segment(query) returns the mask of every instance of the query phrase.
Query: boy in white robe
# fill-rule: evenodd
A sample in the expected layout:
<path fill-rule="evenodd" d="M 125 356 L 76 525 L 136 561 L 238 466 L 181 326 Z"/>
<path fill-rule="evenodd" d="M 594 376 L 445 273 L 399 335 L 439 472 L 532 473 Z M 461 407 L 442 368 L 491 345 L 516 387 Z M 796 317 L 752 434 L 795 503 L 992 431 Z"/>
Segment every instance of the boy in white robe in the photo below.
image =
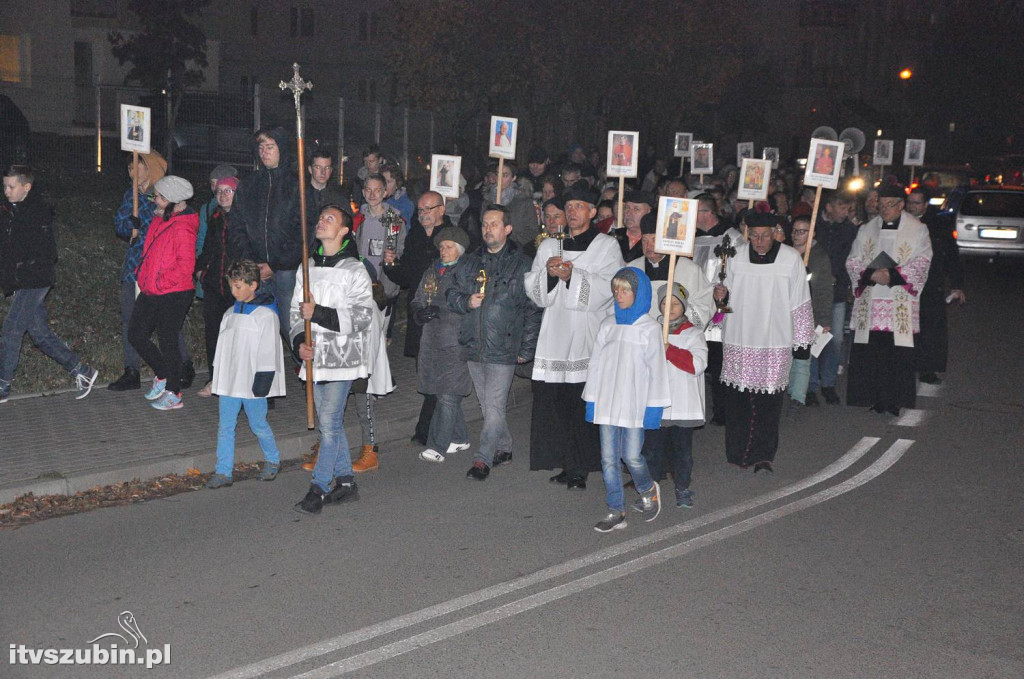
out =
<path fill-rule="evenodd" d="M 615 301 L 614 314 L 603 321 L 595 341 L 588 378 L 582 396 L 586 404 L 586 420 L 600 426 L 602 471 L 609 514 L 595 525 L 596 532 L 608 532 L 626 527 L 620 459 L 629 469 L 640 498 L 633 506 L 648 522 L 657 517 L 661 508 L 659 484 L 651 478 L 646 462 L 641 454 L 645 429 L 659 429 L 665 406 L 671 405 L 661 328 L 648 314 L 651 301 L 651 284 L 645 272 L 626 266 L 613 277 L 611 285 Z"/>
<path fill-rule="evenodd" d="M 235 447 L 235 432 L 239 410 L 244 409 L 251 429 L 258 441 L 266 461 L 258 477 L 262 481 L 274 481 L 280 468 L 280 454 L 272 431 L 267 421 L 267 398 L 285 396 L 284 365 L 282 348 L 279 339 L 279 318 L 273 295 L 257 293 L 260 282 L 260 269 L 252 260 L 243 260 L 229 265 L 226 275 L 235 304 L 225 312 L 220 325 L 212 383 L 212 393 L 219 397 L 219 421 L 216 470 L 207 482 L 207 488 L 218 488 L 232 485 Z"/>

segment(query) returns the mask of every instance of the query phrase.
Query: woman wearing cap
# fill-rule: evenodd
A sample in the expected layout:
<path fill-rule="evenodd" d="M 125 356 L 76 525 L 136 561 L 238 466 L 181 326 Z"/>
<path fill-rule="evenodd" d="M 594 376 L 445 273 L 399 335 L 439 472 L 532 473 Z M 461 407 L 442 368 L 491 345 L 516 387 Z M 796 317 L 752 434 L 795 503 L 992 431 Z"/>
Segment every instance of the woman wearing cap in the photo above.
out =
<path fill-rule="evenodd" d="M 199 397 L 210 397 L 215 353 L 221 320 L 225 311 L 232 306 L 234 299 L 224 277 L 228 265 L 240 258 L 229 247 L 228 236 L 228 215 L 231 209 L 238 184 L 237 178 L 228 176 L 217 180 L 215 188 L 217 207 L 211 214 L 207 222 L 207 231 L 201 253 L 196 261 L 195 275 L 204 288 L 203 314 L 206 352 L 210 379 L 198 393 Z"/>
<path fill-rule="evenodd" d="M 440 255 L 423 274 L 410 307 L 413 321 L 422 328 L 417 365 L 419 393 L 436 395 L 437 404 L 430 422 L 426 449 L 418 456 L 424 461 L 440 463 L 446 459 L 444 455 L 469 449 L 469 438 L 461 403 L 463 398 L 470 393 L 472 383 L 466 362 L 460 356 L 458 337 L 462 316 L 450 311 L 445 301 L 445 295 L 453 280 L 453 271 L 469 244 L 468 234 L 459 227 L 446 226 L 433 237 Z"/>
<path fill-rule="evenodd" d="M 142 359 L 153 369 L 155 374 L 152 386 L 145 396 L 158 411 L 182 408 L 181 387 L 182 365 L 177 338 L 194 295 L 193 273 L 195 266 L 195 247 L 199 224 L 198 216 L 185 202 L 193 196 L 193 189 L 188 180 L 168 174 L 154 184 L 154 200 L 157 208 L 146 234 L 136 275 L 139 291 L 129 326 L 129 340 Z M 155 329 L 160 342 L 160 348 L 150 339 Z"/>

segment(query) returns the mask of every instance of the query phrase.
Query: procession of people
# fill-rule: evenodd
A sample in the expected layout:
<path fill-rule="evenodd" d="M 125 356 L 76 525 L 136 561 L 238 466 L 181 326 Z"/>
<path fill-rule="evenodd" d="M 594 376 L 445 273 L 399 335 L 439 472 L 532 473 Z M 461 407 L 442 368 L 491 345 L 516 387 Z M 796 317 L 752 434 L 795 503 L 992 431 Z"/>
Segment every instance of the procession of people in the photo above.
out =
<path fill-rule="evenodd" d="M 590 473 L 601 471 L 609 513 L 593 527 L 602 533 L 627 527 L 623 469 L 629 472 L 639 518 L 654 520 L 665 504 L 660 485 L 671 477 L 676 508 L 694 507 L 693 431 L 721 427 L 724 462 L 767 475 L 781 461 L 780 421 L 808 407 L 841 405 L 838 376 L 846 374 L 846 404 L 894 415 L 915 404 L 916 380 L 934 382 L 947 365 L 944 298 L 967 300 L 950 224 L 925 211 L 927 192 L 884 177 L 877 189 L 877 216 L 856 194 L 830 188 L 814 199 L 815 215 L 809 215 L 801 175 L 785 167 L 771 171 L 769 198 L 737 201 L 738 169 L 730 164 L 713 176 L 666 172 L 667 159 L 637 160 L 631 137 L 615 134 L 607 166 L 635 169 L 628 182 L 589 162 L 584 149 L 575 147 L 561 157 L 537 147 L 523 170 L 502 155 L 477 184 L 457 176 L 438 176 L 438 186 L 405 185 L 407 170 L 369 146 L 356 178 L 343 184 L 332 178 L 335 161 L 332 152 L 316 145 L 303 168 L 296 167 L 294 138 L 277 126 L 254 135 L 257 171 L 242 177 L 234 167 L 220 165 L 209 175 L 211 193 L 199 210 L 192 183 L 172 173 L 156 150 L 129 160 L 130 187 L 115 217 L 115 233 L 129 243 L 118 291 L 122 315 L 125 372 L 108 389 L 124 392 L 140 389 L 142 362 L 154 373 L 145 396 L 157 410 L 180 410 L 195 372 L 180 331 L 200 283 L 210 379 L 196 395 L 219 399 L 218 463 L 209 488 L 231 486 L 235 423 L 243 409 L 266 457 L 260 480 L 274 481 L 281 461 L 266 415 L 276 397 L 302 398 L 286 389 L 286 370 L 310 381 L 320 443 L 304 467 L 313 473 L 309 490 L 294 508 L 313 515 L 329 504 L 358 500 L 357 475 L 381 469 L 385 456 L 376 439 L 373 402 L 394 390 L 387 347 L 404 314 L 404 341 L 394 343 L 417 361 L 417 390 L 424 398 L 412 439 L 420 461 L 442 465 L 453 452 L 473 449 L 467 480 L 485 482 L 496 468 L 518 460 L 571 491 L 586 491 Z M 49 331 L 42 303 L 53 280 L 52 212 L 30 193 L 35 178 L 27 166 L 12 166 L 4 172 L 5 201 L 0 208 L 0 283 L 16 301 L 4 321 L 0 360 L 0 403 L 9 397 L 23 335 L 27 333 L 76 378 L 81 397 L 87 396 L 98 374 Z M 533 393 L 528 440 L 515 440 L 509 426 L 508 397 L 514 379 L 529 379 Z M 364 431 L 360 455 L 353 459 L 342 422 L 351 401 Z M 467 430 L 463 399 L 472 392 L 479 402 L 484 422 L 478 440 Z M 664 195 L 693 205 L 690 226 L 678 205 L 659 222 L 658 205 Z M 492 135 L 492 147 L 514 156 L 509 123 L 503 121 Z M 671 240 L 691 238 L 689 257 L 659 249 L 659 229 Z M 836 159 L 826 154 L 814 161 L 814 172 L 832 172 Z"/>

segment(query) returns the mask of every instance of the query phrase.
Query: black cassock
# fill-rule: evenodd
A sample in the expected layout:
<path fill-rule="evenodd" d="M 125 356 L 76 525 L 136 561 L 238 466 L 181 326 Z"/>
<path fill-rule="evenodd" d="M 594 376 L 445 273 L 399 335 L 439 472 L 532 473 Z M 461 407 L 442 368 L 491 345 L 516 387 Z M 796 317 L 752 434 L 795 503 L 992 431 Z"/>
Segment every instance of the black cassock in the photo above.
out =
<path fill-rule="evenodd" d="M 933 251 L 928 277 L 920 297 L 920 333 L 915 337 L 914 368 L 915 372 L 944 372 L 947 368 L 948 333 L 947 323 L 946 284 L 948 279 L 950 289 L 964 289 L 964 276 L 957 243 L 953 235 L 955 224 L 952 216 L 940 214 L 930 209 L 921 219 L 928 228 Z"/>

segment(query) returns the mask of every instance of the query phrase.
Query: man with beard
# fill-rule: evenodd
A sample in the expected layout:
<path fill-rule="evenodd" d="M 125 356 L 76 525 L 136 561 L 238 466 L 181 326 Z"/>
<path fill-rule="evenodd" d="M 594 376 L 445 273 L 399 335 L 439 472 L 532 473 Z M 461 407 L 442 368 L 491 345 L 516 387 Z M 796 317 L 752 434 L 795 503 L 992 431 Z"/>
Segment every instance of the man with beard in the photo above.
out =
<path fill-rule="evenodd" d="M 598 427 L 585 421 L 585 405 L 581 397 L 598 328 L 610 311 L 612 302 L 611 279 L 624 263 L 616 240 L 591 228 L 591 220 L 596 216 L 596 193 L 577 185 L 565 194 L 568 235 L 563 241 L 550 238 L 541 243 L 531 269 L 525 278 L 527 293 L 532 301 L 544 310 L 534 363 L 531 441 L 531 470 L 562 468 L 550 481 L 567 484 L 568 489 L 585 489 L 587 473 L 601 469 Z"/>

